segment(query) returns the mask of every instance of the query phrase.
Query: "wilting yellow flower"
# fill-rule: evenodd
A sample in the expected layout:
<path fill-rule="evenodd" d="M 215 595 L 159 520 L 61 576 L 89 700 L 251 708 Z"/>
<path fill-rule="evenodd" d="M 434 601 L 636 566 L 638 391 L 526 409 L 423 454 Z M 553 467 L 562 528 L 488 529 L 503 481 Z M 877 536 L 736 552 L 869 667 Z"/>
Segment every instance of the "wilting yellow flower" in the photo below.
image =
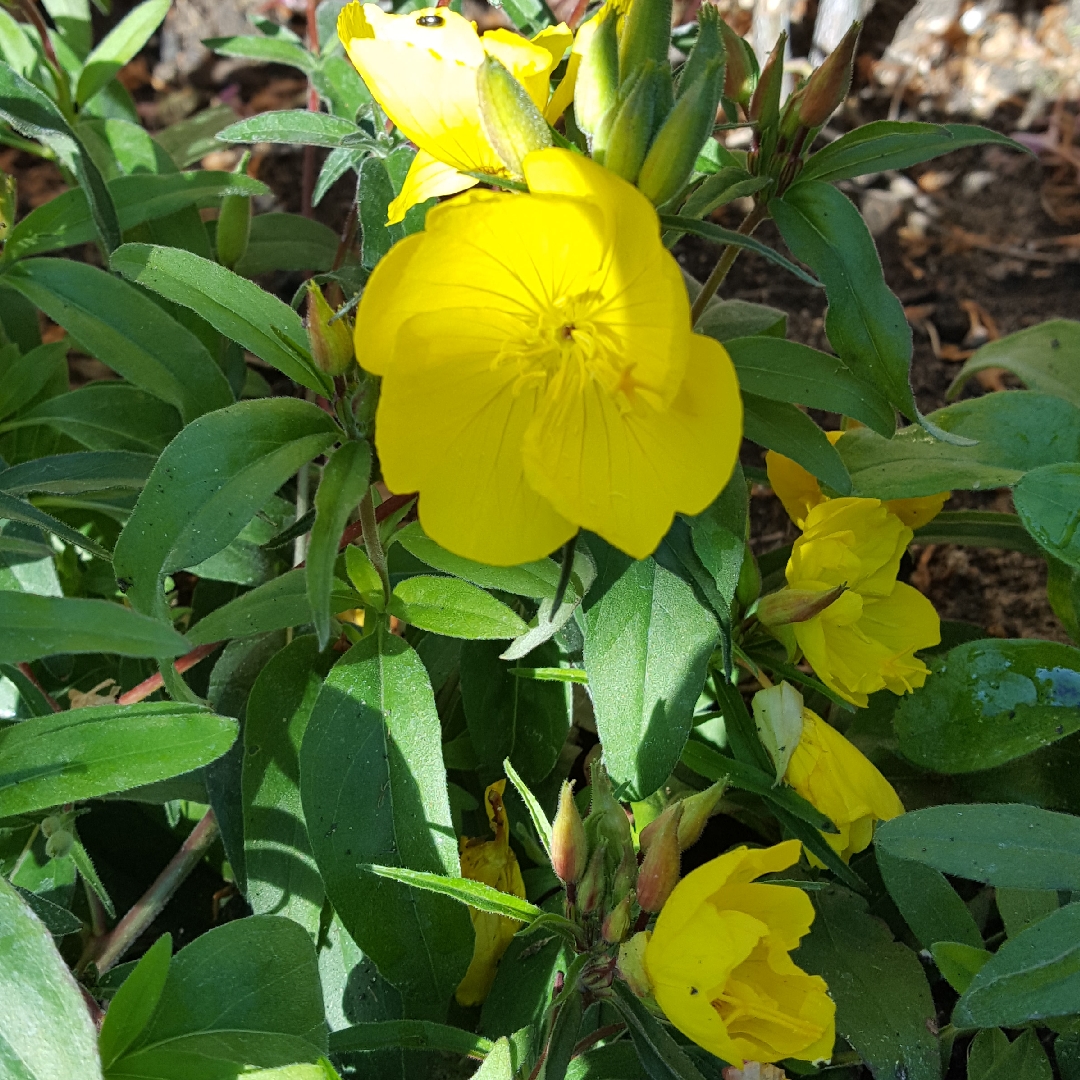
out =
<path fill-rule="evenodd" d="M 474 192 L 446 202 L 429 213 L 426 230 L 400 241 L 376 267 L 362 296 L 356 327 L 357 356 L 364 368 L 383 376 L 375 437 L 385 480 L 392 492 L 420 491 L 419 514 L 426 533 L 454 553 L 490 564 L 513 565 L 546 556 L 583 526 L 639 559 L 653 552 L 677 512 L 700 513 L 730 478 L 740 443 L 742 410 L 734 368 L 721 344 L 691 332 L 687 293 L 677 263 L 661 242 L 657 212 L 639 191 L 582 155 L 553 148 L 527 155 L 524 166 L 531 194 Z"/>
<path fill-rule="evenodd" d="M 895 580 L 901 558 L 913 533 L 877 499 L 844 498 L 824 501 L 807 512 L 803 534 L 795 543 L 785 572 L 789 588 L 821 592 L 842 585 L 848 590 L 818 615 L 790 626 L 794 639 L 822 682 L 848 701 L 865 707 L 870 693 L 886 688 L 900 695 L 923 685 L 929 671 L 913 654 L 940 642 L 940 620 L 931 602 L 913 587 Z"/>
<path fill-rule="evenodd" d="M 495 835 L 495 840 L 460 838 L 460 856 L 462 876 L 524 899 L 525 889 L 516 856 L 509 844 L 509 830 L 502 798 L 507 781 L 501 780 L 489 785 L 485 792 L 485 803 L 489 823 Z M 520 926 L 516 920 L 468 908 L 475 934 L 474 951 L 470 965 L 454 995 L 461 1006 L 477 1005 L 485 1000 L 495 979 L 498 964 Z"/>
<path fill-rule="evenodd" d="M 798 861 L 801 843 L 793 840 L 765 849 L 736 848 L 696 869 L 679 882 L 659 916 L 644 953 L 644 966 L 656 1001 L 672 1024 L 693 1042 L 738 1067 L 747 1059 L 769 1063 L 789 1058 L 812 1061 L 830 1057 L 835 1039 L 835 1008 L 823 979 L 803 972 L 789 956 L 809 930 L 815 911 L 806 894 L 797 888 L 753 881 L 763 874 L 783 870 Z"/>
<path fill-rule="evenodd" d="M 341 10 L 337 25 L 340 40 L 374 98 L 401 132 L 419 148 L 400 193 L 389 207 L 388 225 L 400 221 L 411 206 L 430 197 L 454 194 L 477 184 L 477 179 L 464 174 L 472 172 L 507 178 L 510 174 L 483 133 L 477 89 L 477 70 L 487 55 L 497 58 L 523 86 L 542 113 L 548 105 L 550 75 L 572 42 L 572 32 L 562 24 L 542 30 L 531 42 L 508 30 L 498 29 L 479 35 L 473 23 L 446 7 L 414 10 L 404 14 L 388 14 L 375 4 L 353 1 Z"/>
<path fill-rule="evenodd" d="M 895 818 L 904 812 L 904 807 L 892 786 L 872 763 L 840 733 L 805 706 L 802 711 L 802 734 L 788 765 L 784 779 L 791 787 L 832 821 L 840 832 L 821 834 L 846 863 L 852 855 L 866 849 L 872 840 L 875 821 Z M 809 852 L 807 857 L 817 865 L 821 865 Z"/>
<path fill-rule="evenodd" d="M 804 528 L 807 515 L 812 508 L 827 500 L 816 478 L 796 462 L 774 451 L 767 451 L 766 466 L 770 485 L 792 520 L 800 529 Z M 936 517 L 952 493 L 947 491 L 929 496 L 885 501 L 884 505 L 912 530 L 920 528 Z M 826 431 L 826 436 L 834 446 L 846 432 L 840 431 Z"/>

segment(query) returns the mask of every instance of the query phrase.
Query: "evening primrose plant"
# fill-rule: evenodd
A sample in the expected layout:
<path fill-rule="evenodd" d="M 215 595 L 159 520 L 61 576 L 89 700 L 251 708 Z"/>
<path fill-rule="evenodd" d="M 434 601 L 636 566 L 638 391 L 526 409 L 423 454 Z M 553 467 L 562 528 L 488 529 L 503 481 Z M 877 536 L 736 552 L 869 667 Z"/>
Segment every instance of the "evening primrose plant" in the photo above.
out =
<path fill-rule="evenodd" d="M 1080 923 L 1075 757 L 1080 736 L 1080 651 L 1063 641 L 1004 640 L 989 628 L 942 620 L 912 572 L 912 544 L 1002 547 L 1046 559 L 1048 604 L 1079 642 L 1080 324 L 1061 318 L 984 346 L 959 375 L 1003 366 L 1025 386 L 921 413 L 910 388 L 911 335 L 860 214 L 837 184 L 983 143 L 1020 148 L 982 127 L 883 121 L 843 131 L 859 28 L 785 98 L 784 40 L 762 66 L 710 3 L 672 41 L 672 4 L 654 0 L 585 3 L 559 24 L 541 0 L 507 0 L 502 27 L 481 31 L 458 6 L 319 5 L 305 38 L 259 16 L 250 35 L 207 40 L 218 55 L 290 65 L 309 81 L 310 107 L 238 118 L 222 104 L 150 134 L 117 76 L 167 15 L 168 0 L 146 0 L 96 45 L 85 6 L 0 6 L 0 142 L 56 162 L 68 190 L 21 217 L 14 178 L 0 194 L 0 1080 L 456 1078 L 491 1080 L 737 1080 L 792 1077 L 1076 1076 L 1080 1061 L 1075 963 Z M 784 312 L 724 297 L 726 277 L 746 249 L 819 292 L 829 352 L 787 339 Z M 300 214 L 265 211 L 265 144 L 300 148 Z M 947 508 L 952 492 L 1012 489 L 1016 514 Z M 355 192 L 339 231 L 317 219 L 334 184 Z M 789 543 L 750 509 L 752 493 L 790 516 Z M 688 243 L 716 260 L 703 283 L 679 267 Z M 234 169 L 192 168 L 212 148 L 232 152 Z M 771 218 L 783 249 L 753 238 Z"/>

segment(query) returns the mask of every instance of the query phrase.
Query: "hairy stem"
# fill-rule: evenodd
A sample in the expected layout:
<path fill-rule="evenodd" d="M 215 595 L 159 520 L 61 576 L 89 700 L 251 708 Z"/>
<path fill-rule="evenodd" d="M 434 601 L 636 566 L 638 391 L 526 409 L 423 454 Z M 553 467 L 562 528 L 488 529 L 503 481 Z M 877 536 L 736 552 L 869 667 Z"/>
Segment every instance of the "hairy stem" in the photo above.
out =
<path fill-rule="evenodd" d="M 163 687 L 163 677 L 159 671 L 130 690 L 119 696 L 117 700 L 117 705 L 130 705 L 143 700 Z M 177 673 L 181 675 L 221 646 L 221 641 L 198 646 L 189 653 L 181 657 L 174 662 L 174 667 Z"/>
<path fill-rule="evenodd" d="M 370 485 L 359 505 L 360 521 L 365 549 L 370 560 L 382 581 L 386 602 L 389 603 L 391 592 L 386 558 L 381 541 L 371 488 Z"/>
<path fill-rule="evenodd" d="M 708 304 L 725 279 L 741 249 L 734 245 L 729 244 L 724 249 L 718 261 L 701 290 L 691 309 L 691 325 L 696 325 Z M 750 236 L 767 215 L 765 204 L 757 204 L 747 216 L 737 230 L 740 235 Z"/>

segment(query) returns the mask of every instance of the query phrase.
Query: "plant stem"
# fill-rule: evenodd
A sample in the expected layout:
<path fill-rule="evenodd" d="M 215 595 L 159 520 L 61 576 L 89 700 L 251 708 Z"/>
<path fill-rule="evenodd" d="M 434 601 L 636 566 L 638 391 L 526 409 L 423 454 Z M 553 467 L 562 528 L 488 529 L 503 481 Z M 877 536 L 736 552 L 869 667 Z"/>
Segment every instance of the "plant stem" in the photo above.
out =
<path fill-rule="evenodd" d="M 572 1059 L 578 1057 L 599 1042 L 621 1033 L 626 1027 L 625 1023 L 620 1021 L 598 1029 L 582 1039 L 575 1046 L 571 1054 Z"/>
<path fill-rule="evenodd" d="M 40 830 L 40 824 L 35 824 L 25 845 L 8 876 L 8 880 L 13 882 L 16 876 L 32 850 L 33 844 Z"/>
<path fill-rule="evenodd" d="M 218 836 L 219 828 L 212 809 L 207 811 L 180 848 L 141 899 L 134 904 L 112 931 L 101 939 L 94 958 L 99 972 L 103 973 L 111 968 L 137 939 L 154 921 L 182 883 L 197 865 Z"/>
<path fill-rule="evenodd" d="M 24 662 L 20 662 L 16 666 L 23 676 L 27 678 L 42 695 L 54 712 L 59 712 L 63 711 L 60 705 L 44 689 L 39 681 L 33 673 L 28 663 Z"/>
<path fill-rule="evenodd" d="M 709 302 L 722 284 L 741 249 L 730 244 L 725 247 L 719 260 L 701 290 L 691 309 L 691 325 L 696 325 Z M 737 231 L 740 235 L 749 236 L 767 215 L 766 204 L 757 204 L 740 225 Z"/>
<path fill-rule="evenodd" d="M 310 484 L 310 464 L 306 463 L 300 467 L 297 475 L 296 496 L 296 520 L 299 521 L 307 512 L 309 508 Z M 293 551 L 293 563 L 294 567 L 302 565 L 306 560 L 307 539 L 308 533 L 295 537 Z"/>
<path fill-rule="evenodd" d="M 163 677 L 159 671 L 130 690 L 119 696 L 116 703 L 120 705 L 130 705 L 143 700 L 163 687 Z M 181 657 L 174 662 L 175 669 L 178 674 L 182 674 L 194 666 L 220 646 L 222 642 L 215 642 L 198 646 L 189 653 Z"/>
<path fill-rule="evenodd" d="M 360 521 L 365 549 L 372 564 L 382 581 L 386 603 L 389 603 L 391 592 L 385 553 L 382 546 L 372 494 L 370 485 L 359 505 Z"/>

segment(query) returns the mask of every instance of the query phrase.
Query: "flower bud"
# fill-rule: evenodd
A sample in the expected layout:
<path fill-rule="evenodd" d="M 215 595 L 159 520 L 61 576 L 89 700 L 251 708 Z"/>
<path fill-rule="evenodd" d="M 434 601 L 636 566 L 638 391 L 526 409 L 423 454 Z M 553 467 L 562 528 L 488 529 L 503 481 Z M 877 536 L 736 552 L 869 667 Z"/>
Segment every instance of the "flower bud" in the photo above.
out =
<path fill-rule="evenodd" d="M 346 316 L 331 322 L 334 312 L 326 300 L 319 286 L 313 281 L 309 281 L 307 288 L 307 313 L 306 324 L 310 351 L 318 367 L 324 372 L 333 376 L 341 375 L 349 368 L 355 358 L 353 339 L 353 328 L 351 320 Z"/>
<path fill-rule="evenodd" d="M 679 880 L 680 872 L 680 850 L 678 840 L 678 827 L 682 814 L 682 803 L 676 803 L 666 809 L 657 821 L 649 839 L 648 847 L 638 875 L 637 884 L 637 897 L 639 906 L 644 910 L 653 913 L 659 912 Z"/>
<path fill-rule="evenodd" d="M 614 874 L 628 851 L 635 858 L 631 827 L 624 808 L 613 796 L 610 779 L 601 760 L 597 758 L 592 765 L 591 774 L 592 778 L 590 812 L 585 822 L 585 830 L 592 844 L 604 843 L 607 849 L 608 871 Z"/>
<path fill-rule="evenodd" d="M 670 49 L 673 5 L 671 0 L 630 0 L 619 40 L 619 70 L 620 82 L 624 85 L 650 63 L 659 68 L 666 66 Z"/>
<path fill-rule="evenodd" d="M 606 842 L 602 840 L 593 851 L 578 887 L 577 896 L 577 906 L 583 915 L 591 914 L 599 909 L 603 901 L 605 889 L 606 869 L 605 864 Z"/>
<path fill-rule="evenodd" d="M 748 118 L 762 128 L 774 127 L 779 118 L 779 106 L 783 77 L 783 59 L 787 42 L 787 33 L 782 31 L 759 76 L 748 109 Z"/>
<path fill-rule="evenodd" d="M 13 228 L 15 224 L 17 200 L 17 182 L 15 177 L 9 174 L 0 172 L 0 241 L 5 241 Z"/>
<path fill-rule="evenodd" d="M 753 90 L 754 80 L 754 67 L 750 60 L 748 43 L 733 30 L 722 18 L 717 25 L 725 48 L 726 62 L 723 95 L 729 100 L 745 106 L 749 101 Z"/>
<path fill-rule="evenodd" d="M 631 922 L 631 895 L 627 894 L 606 916 L 602 925 L 601 932 L 605 941 L 612 944 L 617 944 L 623 940 L 630 928 Z"/>
<path fill-rule="evenodd" d="M 557 877 L 565 883 L 576 883 L 581 880 L 588 864 L 588 843 L 583 822 L 574 800 L 571 782 L 564 781 L 560 793 L 557 813 L 552 826 L 551 857 L 552 865 Z"/>
<path fill-rule="evenodd" d="M 652 996 L 652 986 L 645 967 L 644 960 L 645 951 L 651 937 L 651 931 L 642 931 L 620 945 L 617 964 L 617 971 L 638 998 L 648 998 Z"/>
<path fill-rule="evenodd" d="M 631 183 L 636 181 L 652 140 L 653 135 L 663 114 L 661 106 L 665 82 L 667 94 L 671 94 L 670 78 L 666 62 L 663 66 L 649 59 L 642 66 L 639 73 L 629 87 L 624 82 L 624 95 L 616 110 L 607 135 L 602 164 Z"/>
<path fill-rule="evenodd" d="M 718 781 L 702 792 L 698 792 L 681 801 L 682 812 L 678 826 L 677 834 L 680 851 L 685 851 L 697 842 L 706 824 L 715 811 L 727 784 L 723 781 Z"/>
<path fill-rule="evenodd" d="M 803 727 L 803 699 L 801 694 L 786 681 L 758 692 L 752 698 L 752 708 L 755 724 L 759 737 L 775 766 L 777 785 L 786 773 L 789 762 L 801 739 Z"/>
<path fill-rule="evenodd" d="M 709 62 L 693 83 L 684 90 L 664 122 L 650 148 L 639 173 L 637 186 L 657 207 L 677 195 L 692 173 L 697 157 L 713 130 L 723 82 L 723 62 L 715 59 Z"/>
<path fill-rule="evenodd" d="M 593 20 L 579 31 L 579 35 L 588 31 L 587 43 L 582 50 L 580 64 L 574 86 L 574 117 L 579 127 L 592 136 L 597 132 L 604 117 L 616 104 L 619 88 L 617 23 L 620 16 L 618 8 L 610 2 L 605 3 Z"/>
<path fill-rule="evenodd" d="M 719 27 L 721 20 L 718 8 L 708 3 L 701 6 L 698 15 L 698 37 L 685 64 L 679 69 L 676 95 L 678 99 L 701 76 L 715 60 L 723 64 L 725 59 L 725 46 Z"/>
<path fill-rule="evenodd" d="M 222 200 L 216 226 L 216 242 L 218 261 L 231 271 L 246 253 L 249 239 L 252 213 L 250 196 L 233 194 L 225 196 Z"/>
<path fill-rule="evenodd" d="M 613 900 L 620 901 L 629 894 L 636 881 L 638 870 L 637 858 L 632 846 L 624 849 L 623 856 L 616 870 L 612 881 L 611 896 Z"/>
<path fill-rule="evenodd" d="M 851 26 L 842 41 L 813 73 L 808 81 L 797 109 L 797 115 L 801 124 L 809 129 L 823 125 L 846 97 L 851 84 L 855 51 L 862 23 L 855 21 Z"/>
<path fill-rule="evenodd" d="M 477 69 L 477 87 L 482 128 L 489 142 L 511 173 L 518 177 L 523 176 L 523 160 L 530 152 L 552 147 L 550 128 L 525 89 L 498 59 L 488 54 Z"/>
<path fill-rule="evenodd" d="M 74 844 L 74 835 L 66 829 L 60 828 L 53 832 L 45 842 L 45 853 L 50 859 L 63 858 L 69 854 Z"/>
<path fill-rule="evenodd" d="M 831 589 L 823 590 L 798 589 L 786 587 L 761 598 L 752 612 L 762 624 L 769 627 L 775 627 L 804 622 L 818 615 L 838 599 L 846 590 L 846 585 L 840 585 Z"/>

